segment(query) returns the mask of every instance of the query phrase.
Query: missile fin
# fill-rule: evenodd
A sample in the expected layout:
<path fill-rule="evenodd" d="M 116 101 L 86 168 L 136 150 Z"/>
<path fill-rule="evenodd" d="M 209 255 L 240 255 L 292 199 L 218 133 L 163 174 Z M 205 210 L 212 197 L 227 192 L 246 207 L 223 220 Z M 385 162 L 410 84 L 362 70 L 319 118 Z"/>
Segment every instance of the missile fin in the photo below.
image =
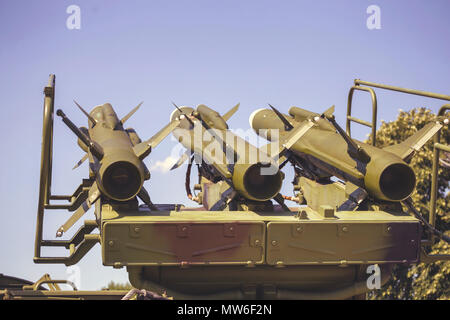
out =
<path fill-rule="evenodd" d="M 172 103 L 180 113 L 180 114 L 184 116 L 187 121 L 193 126 L 194 126 L 194 122 L 189 118 L 189 116 L 184 113 L 183 110 L 181 110 L 172 100 Z"/>
<path fill-rule="evenodd" d="M 304 120 L 300 125 L 296 127 L 285 136 L 278 141 L 273 142 L 269 145 L 275 144 L 279 144 L 278 152 L 270 153 L 273 147 L 268 148 L 267 150 L 272 158 L 274 160 L 286 151 L 290 149 L 296 142 L 300 140 L 307 131 L 314 126 L 313 122 L 308 120 Z"/>
<path fill-rule="evenodd" d="M 327 118 L 333 115 L 335 110 L 335 106 L 334 105 L 332 106 L 323 113 L 322 116 L 323 118 L 323 116 Z"/>
<path fill-rule="evenodd" d="M 101 194 L 96 182 L 90 187 L 88 197 L 73 214 L 58 230 L 55 237 L 62 237 L 63 233 L 67 231 L 81 218 L 100 197 Z"/>
<path fill-rule="evenodd" d="M 93 124 L 94 127 L 97 123 L 97 122 L 93 117 L 89 115 L 89 113 L 82 108 L 75 100 L 73 100 L 74 102 L 78 107 L 87 117 Z"/>
<path fill-rule="evenodd" d="M 158 211 L 158 208 L 153 204 L 147 191 L 143 186 L 137 196 L 148 206 L 150 210 L 154 211 Z"/>
<path fill-rule="evenodd" d="M 191 155 L 191 151 L 190 150 L 186 150 L 183 154 L 178 160 L 170 169 L 171 170 L 173 170 L 181 166 L 189 157 Z"/>
<path fill-rule="evenodd" d="M 291 212 L 289 208 L 285 203 L 283 196 L 279 193 L 273 198 L 280 206 L 281 206 L 283 210 L 287 212 Z"/>
<path fill-rule="evenodd" d="M 329 121 L 336 130 L 346 142 L 348 146 L 348 152 L 351 157 L 362 162 L 362 163 L 367 164 L 371 159 L 368 153 L 349 136 L 340 126 L 336 121 L 334 116 L 332 113 L 334 109 L 334 106 L 325 111 L 320 117 Z"/>
<path fill-rule="evenodd" d="M 154 148 L 170 133 L 179 125 L 180 121 L 178 120 L 174 120 L 169 123 L 157 133 L 149 139 L 138 144 L 133 147 L 133 150 L 138 158 L 141 160 L 145 158 L 151 152 L 152 148 Z"/>
<path fill-rule="evenodd" d="M 71 131 L 87 146 L 88 146 L 91 153 L 98 159 L 102 159 L 103 155 L 103 151 L 102 147 L 97 144 L 90 139 L 91 138 L 87 136 L 68 118 L 60 108 L 56 112 L 57 116 L 61 117 L 63 122 L 68 126 Z"/>
<path fill-rule="evenodd" d="M 216 202 L 210 209 L 210 211 L 221 211 L 237 196 L 237 192 L 231 187 L 222 193 L 221 198 L 221 199 Z"/>
<path fill-rule="evenodd" d="M 79 167 L 84 161 L 88 159 L 89 155 L 87 152 L 82 158 L 82 159 L 78 161 L 78 163 L 71 169 L 73 170 Z"/>
<path fill-rule="evenodd" d="M 194 149 L 192 151 L 201 157 L 206 162 L 214 167 L 222 177 L 226 179 L 231 179 L 232 175 L 228 168 L 227 164 L 227 160 L 225 159 L 226 155 L 226 150 L 222 148 L 224 147 L 224 143 L 219 137 L 215 135 L 215 131 L 213 129 L 212 132 L 205 131 L 205 135 L 207 133 L 211 134 L 211 138 L 207 140 L 215 140 L 215 143 L 218 143 L 222 149 L 223 152 L 214 153 L 212 152 L 205 152 L 201 147 L 199 148 L 194 145 Z"/>
<path fill-rule="evenodd" d="M 232 116 L 233 116 L 235 112 L 239 109 L 240 103 L 237 104 L 222 116 L 222 118 L 226 121 L 228 121 L 231 117 Z"/>
<path fill-rule="evenodd" d="M 383 150 L 387 151 L 394 154 L 398 156 L 402 159 L 408 162 L 413 155 L 442 128 L 444 126 L 438 122 L 431 122 L 426 125 L 421 129 L 401 143 L 385 147 Z"/>
<path fill-rule="evenodd" d="M 286 131 L 289 131 L 293 129 L 294 127 L 281 112 L 274 107 L 270 104 L 268 104 L 279 118 L 283 123 L 285 126 Z"/>
<path fill-rule="evenodd" d="M 120 120 L 120 121 L 122 125 L 137 111 L 143 103 L 143 101 L 141 102 L 126 115 Z"/>

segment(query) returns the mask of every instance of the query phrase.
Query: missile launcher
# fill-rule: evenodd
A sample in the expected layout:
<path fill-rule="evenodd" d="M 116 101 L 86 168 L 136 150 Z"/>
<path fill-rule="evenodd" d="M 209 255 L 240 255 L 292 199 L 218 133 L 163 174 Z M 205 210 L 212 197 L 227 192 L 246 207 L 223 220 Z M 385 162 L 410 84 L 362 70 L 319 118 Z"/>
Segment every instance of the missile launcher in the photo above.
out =
<path fill-rule="evenodd" d="M 51 193 L 53 114 L 55 79 L 52 75 L 45 90 L 41 177 L 34 262 L 74 265 L 96 244 L 100 243 L 103 265 L 127 270 L 131 284 L 136 288 L 149 290 L 179 299 L 346 299 L 360 297 L 368 291 L 367 281 L 369 266 L 378 265 L 381 285 L 388 282 L 394 264 L 408 264 L 450 259 L 448 255 L 430 255 L 425 252 L 426 245 L 438 238 L 450 240 L 434 227 L 434 218 L 437 168 L 433 171 L 430 220 L 426 221 L 412 205 L 410 194 L 415 191 L 416 176 L 408 163 L 422 145 L 434 137 L 436 150 L 448 150 L 448 146 L 439 143 L 439 132 L 448 122 L 447 112 L 449 105 L 442 106 L 437 119 L 400 144 L 382 148 L 375 146 L 376 122 L 368 123 L 351 116 L 351 98 L 354 90 L 369 91 L 373 99 L 373 119 L 377 119 L 375 92 L 369 86 L 449 100 L 449 96 L 364 82 L 357 79 L 349 94 L 348 123 L 345 132 L 334 119 L 334 107 L 320 113 L 294 107 L 285 115 L 274 107 L 255 111 L 250 118 L 250 126 L 270 142 L 264 148 L 254 146 L 229 130 L 227 122 L 240 105 L 222 114 L 204 105 L 195 108 L 175 106 L 168 124 L 150 139 L 143 142 L 132 128 L 124 129 L 123 124 L 139 106 L 120 120 L 110 104 L 99 105 L 89 113 L 79 106 L 88 118 L 88 126 L 79 128 L 61 111 L 56 112 L 78 139 L 78 145 L 87 153 L 76 167 L 89 158 L 89 175 L 70 197 Z M 175 203 L 163 204 L 152 202 L 142 184 L 151 177 L 143 161 L 160 141 L 171 132 L 186 150 L 172 169 L 187 163 L 185 187 L 188 199 L 197 202 L 191 207 Z M 60 237 L 94 205 L 95 220 L 85 220 L 84 225 L 68 240 L 46 240 L 42 238 L 44 214 L 50 209 L 64 209 L 74 213 L 58 231 Z M 350 120 L 372 126 L 372 144 L 364 143 L 350 137 Z M 293 198 L 279 192 L 284 181 L 284 166 L 290 162 L 295 173 Z M 46 257 L 41 255 L 41 247 L 60 247 L 68 249 L 68 256 Z M 199 178 L 192 194 L 190 184 L 191 169 L 195 165 L 198 169 Z M 56 199 L 67 204 L 53 204 Z M 288 206 L 286 201 L 294 201 L 294 206 Z"/>

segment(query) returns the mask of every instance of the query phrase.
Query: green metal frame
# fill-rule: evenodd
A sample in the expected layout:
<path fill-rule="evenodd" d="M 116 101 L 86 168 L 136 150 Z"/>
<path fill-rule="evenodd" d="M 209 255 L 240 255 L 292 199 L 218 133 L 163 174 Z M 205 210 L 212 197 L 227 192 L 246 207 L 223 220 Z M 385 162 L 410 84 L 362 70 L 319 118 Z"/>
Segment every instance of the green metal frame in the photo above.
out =
<path fill-rule="evenodd" d="M 347 134 L 350 135 L 350 122 L 353 121 L 367 126 L 372 127 L 372 144 L 375 145 L 375 138 L 377 111 L 377 102 L 375 93 L 373 89 L 369 87 L 374 87 L 409 94 L 422 96 L 437 99 L 450 101 L 450 96 L 446 95 L 429 92 L 386 85 L 355 79 L 354 82 L 354 86 L 349 90 L 347 113 Z M 435 226 L 436 214 L 437 186 L 440 151 L 450 152 L 450 146 L 446 145 L 440 143 L 440 130 L 434 136 L 433 144 L 433 158 L 430 201 L 429 206 L 430 210 L 429 217 L 429 223 L 433 226 Z M 354 90 L 368 91 L 372 97 L 372 105 L 373 109 L 372 118 L 372 124 L 355 118 L 351 117 L 351 109 L 353 93 Z M 450 260 L 450 255 L 444 254 L 439 254 L 429 255 L 422 249 L 421 260 L 425 262 L 433 262 L 441 260 Z M 443 117 L 450 108 L 450 104 L 445 104 L 440 109 L 438 113 L 438 117 Z M 435 237 L 431 235 L 431 239 L 423 241 L 424 246 L 433 243 Z M 362 87 L 361 86 L 362 84 L 368 87 Z"/>
<path fill-rule="evenodd" d="M 66 265 L 72 265 L 78 262 L 100 239 L 99 235 L 94 234 L 90 234 L 97 226 L 96 221 L 86 221 L 71 240 L 42 240 L 44 215 L 46 209 L 65 209 L 69 211 L 74 211 L 86 200 L 90 186 L 92 185 L 93 181 L 85 178 L 72 195 L 51 195 L 52 168 L 53 132 L 54 105 L 55 89 L 55 75 L 50 74 L 48 84 L 44 89 L 44 99 L 43 122 L 41 153 L 40 183 L 36 229 L 34 263 L 62 263 Z M 64 247 L 70 251 L 69 256 L 65 257 L 41 257 L 41 249 L 43 247 Z M 50 200 L 64 200 L 69 202 L 69 204 L 51 204 Z"/>
<path fill-rule="evenodd" d="M 35 250 L 34 263 L 61 263 L 67 265 L 72 265 L 78 262 L 96 243 L 100 243 L 102 238 L 97 234 L 90 234 L 98 226 L 95 220 L 86 220 L 84 224 L 70 240 L 42 240 L 44 215 L 46 209 L 64 209 L 72 212 L 86 199 L 89 189 L 93 182 L 91 179 L 85 179 L 72 195 L 51 195 L 52 167 L 53 129 L 55 86 L 55 75 L 50 75 L 48 84 L 44 89 L 44 103 L 41 160 L 40 183 L 35 242 Z M 450 101 L 450 96 L 374 83 L 355 79 L 354 84 L 350 89 L 348 97 L 346 134 L 350 135 L 350 123 L 353 121 L 372 128 L 372 144 L 375 145 L 376 137 L 377 99 L 373 87 Z M 430 224 L 435 226 L 435 218 L 437 190 L 437 176 L 440 150 L 450 152 L 449 146 L 440 143 L 440 136 L 439 131 L 434 138 L 434 144 L 432 178 L 432 186 L 430 204 Z M 372 123 L 351 116 L 353 94 L 355 90 L 365 91 L 371 93 L 372 107 Z M 63 247 L 69 250 L 69 256 L 63 257 L 41 257 L 41 247 Z M 427 255 L 424 251 L 425 260 L 449 259 L 450 255 Z M 443 116 L 450 108 L 450 103 L 441 107 L 438 116 Z M 51 204 L 50 200 L 68 201 L 66 204 Z M 425 243 L 433 242 L 433 238 L 424 242 Z"/>
<path fill-rule="evenodd" d="M 432 177 L 431 189 L 430 206 L 429 223 L 433 226 L 435 226 L 436 212 L 437 188 L 438 172 L 439 164 L 439 160 L 440 150 L 450 152 L 450 148 L 448 145 L 444 145 L 440 143 L 440 130 L 435 134 L 433 142 L 434 143 L 433 152 Z M 450 104 L 446 104 L 441 107 L 438 113 L 438 116 L 444 116 L 447 111 L 450 110 Z"/>
<path fill-rule="evenodd" d="M 50 275 L 48 274 L 44 274 L 40 279 L 33 284 L 31 285 L 24 285 L 22 289 L 25 290 L 33 290 L 35 291 L 40 290 L 43 284 L 47 284 L 49 288 L 50 291 L 57 291 L 61 290 L 58 284 L 66 284 L 70 285 L 73 289 L 74 291 L 78 291 L 74 283 L 70 281 L 66 280 L 57 280 L 51 279 Z"/>
<path fill-rule="evenodd" d="M 346 132 L 348 136 L 351 136 L 351 130 L 350 126 L 351 122 L 355 122 L 368 127 L 372 129 L 371 136 L 372 134 L 372 145 L 375 146 L 376 140 L 376 132 L 377 110 L 377 100 L 375 92 L 372 88 L 365 87 L 361 87 L 355 80 L 355 85 L 350 88 L 348 96 L 347 110 L 346 123 Z M 351 116 L 353 94 L 355 90 L 365 91 L 370 93 L 371 97 L 372 105 L 372 123 Z"/>

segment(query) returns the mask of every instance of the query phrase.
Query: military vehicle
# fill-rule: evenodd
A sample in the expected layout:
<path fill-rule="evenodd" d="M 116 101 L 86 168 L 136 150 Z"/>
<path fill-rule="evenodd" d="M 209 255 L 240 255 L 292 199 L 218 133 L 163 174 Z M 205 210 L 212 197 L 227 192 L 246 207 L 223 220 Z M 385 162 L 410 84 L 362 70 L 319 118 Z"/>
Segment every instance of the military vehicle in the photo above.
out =
<path fill-rule="evenodd" d="M 45 89 L 40 186 L 34 262 L 74 265 L 98 242 L 101 246 L 103 265 L 127 270 L 130 282 L 135 288 L 163 292 L 175 299 L 347 299 L 364 295 L 367 291 L 368 266 L 378 265 L 381 286 L 389 280 L 393 265 L 448 260 L 450 255 L 429 255 L 425 249 L 438 238 L 450 240 L 435 228 L 437 172 L 440 150 L 450 152 L 449 146 L 440 143 L 439 131 L 448 124 L 448 103 L 440 109 L 437 122 L 431 123 L 402 143 L 381 149 L 376 146 L 377 99 L 373 87 L 450 101 L 449 96 L 356 80 L 349 92 L 345 132 L 335 121 L 332 107 L 320 114 L 292 106 L 287 116 L 271 105 L 269 109 L 256 110 L 250 118 L 251 128 L 270 141 L 265 148 L 258 148 L 229 131 L 226 121 L 238 110 L 238 105 L 222 116 L 216 111 L 204 105 L 193 108 L 176 106 L 169 123 L 151 139 L 142 142 L 133 129 L 123 129 L 123 124 L 135 110 L 120 121 L 109 103 L 96 107 L 89 114 L 81 108 L 88 118 L 88 128 L 78 128 L 60 111 L 56 112 L 77 136 L 79 146 L 87 153 L 84 159 L 89 159 L 89 178 L 84 180 L 72 195 L 56 195 L 51 191 L 52 169 L 52 149 L 55 78 L 52 74 Z M 186 150 L 173 169 L 188 160 L 185 185 L 187 197 L 197 203 L 193 208 L 175 204 L 152 203 L 142 184 L 150 175 L 142 160 L 169 132 L 178 138 Z M 415 188 L 415 175 L 408 163 L 419 148 L 434 137 L 434 154 L 429 222 L 413 207 L 410 197 Z M 75 212 L 57 232 L 61 236 L 95 203 L 95 220 L 88 220 L 69 240 L 49 240 L 41 238 L 45 212 L 54 209 L 64 209 Z M 367 91 L 372 97 L 372 123 L 352 117 L 352 98 L 355 90 Z M 372 127 L 372 145 L 352 139 L 350 129 L 351 121 Z M 279 193 L 285 176 L 281 170 L 290 162 L 296 175 L 293 182 L 294 196 L 284 196 Z M 60 247 L 68 249 L 68 256 L 47 257 L 41 255 L 41 247 Z M 199 176 L 192 194 L 190 179 L 193 164 L 197 165 Z M 295 202 L 291 208 L 286 205 L 287 200 Z M 68 204 L 53 204 L 56 199 Z M 138 197 L 144 203 L 138 206 Z"/>

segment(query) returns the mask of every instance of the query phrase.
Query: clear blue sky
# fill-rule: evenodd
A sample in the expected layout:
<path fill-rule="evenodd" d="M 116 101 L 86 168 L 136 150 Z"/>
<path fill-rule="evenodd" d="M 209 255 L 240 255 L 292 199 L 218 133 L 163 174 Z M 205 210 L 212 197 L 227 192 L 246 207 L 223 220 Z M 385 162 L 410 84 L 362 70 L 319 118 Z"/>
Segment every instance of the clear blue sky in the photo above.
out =
<path fill-rule="evenodd" d="M 14 1 L 1 0 L 0 5 L 0 91 L 2 95 L 2 113 L 1 140 L 3 155 L 0 159 L 0 273 L 36 280 L 47 271 L 55 278 L 66 278 L 66 267 L 57 265 L 35 265 L 32 261 L 38 192 L 42 119 L 43 89 L 51 72 L 57 75 L 55 107 L 62 107 L 67 115 L 78 125 L 86 125 L 86 119 L 74 106 L 72 98 L 88 109 L 109 101 L 121 117 L 142 100 L 145 104 L 129 122 L 143 138 L 150 137 L 166 123 L 172 110 L 170 102 L 193 106 L 203 103 L 224 112 L 237 103 L 241 102 L 241 109 L 229 122 L 230 127 L 247 129 L 251 111 L 271 103 L 286 112 L 293 105 L 321 112 L 335 103 L 337 120 L 343 125 L 348 91 L 354 78 L 449 94 L 450 72 L 450 4 L 448 0 L 418 1 L 345 0 L 339 1 L 198 1 L 108 1 L 104 0 L 74 1 Z M 70 169 L 83 156 L 72 133 L 56 118 L 54 148 L 53 193 L 71 194 L 87 171 L 86 164 L 74 172 Z M 189 204 L 184 191 L 184 169 L 168 173 L 155 171 L 146 185 L 155 203 L 179 202 Z M 98 289 L 110 280 L 127 282 L 126 271 L 102 266 L 98 244 L 80 263 L 82 289 Z M 380 110 L 378 120 L 394 120 L 400 107 L 405 110 L 425 105 L 435 111 L 445 102 L 377 90 Z M 45 238 L 51 238 L 68 216 L 62 212 L 50 212 L 44 232 Z M 175 143 L 168 138 L 145 160 L 149 167 L 168 156 Z M 367 7 L 374 4 L 381 8 L 381 30 L 370 30 L 366 27 Z M 68 30 L 66 8 L 73 3 L 81 8 L 81 30 Z M 355 108 L 362 110 L 356 114 L 370 120 L 370 100 L 363 92 L 355 95 Z M 355 136 L 362 139 L 369 130 L 355 127 Z M 287 182 L 284 189 L 289 195 L 291 188 Z"/>

